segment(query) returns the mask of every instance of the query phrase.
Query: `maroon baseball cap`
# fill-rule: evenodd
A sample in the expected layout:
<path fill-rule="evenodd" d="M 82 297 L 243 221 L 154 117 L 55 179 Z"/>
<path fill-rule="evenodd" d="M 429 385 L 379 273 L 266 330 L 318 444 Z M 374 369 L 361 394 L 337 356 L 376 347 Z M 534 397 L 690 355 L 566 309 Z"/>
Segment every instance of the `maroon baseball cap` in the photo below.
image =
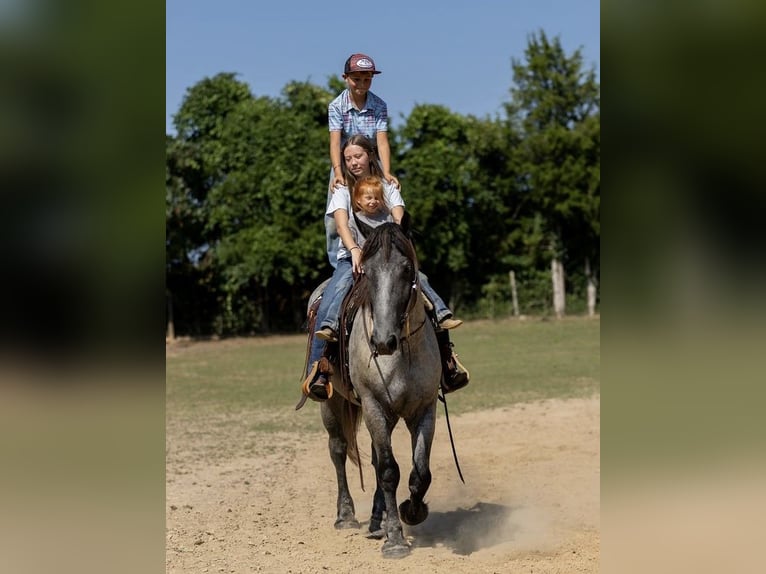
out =
<path fill-rule="evenodd" d="M 358 53 L 350 56 L 345 63 L 344 74 L 347 74 L 355 72 L 372 72 L 372 74 L 378 74 L 382 72 L 376 70 L 374 62 L 370 57 L 364 54 Z"/>

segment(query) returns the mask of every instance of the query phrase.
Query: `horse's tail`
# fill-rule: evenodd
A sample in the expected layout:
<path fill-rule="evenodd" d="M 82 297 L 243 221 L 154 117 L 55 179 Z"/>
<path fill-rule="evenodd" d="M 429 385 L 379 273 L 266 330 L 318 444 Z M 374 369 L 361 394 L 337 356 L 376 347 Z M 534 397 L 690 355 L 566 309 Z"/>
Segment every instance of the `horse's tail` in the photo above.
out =
<path fill-rule="evenodd" d="M 356 400 L 348 369 L 348 363 L 344 362 L 348 355 L 348 341 L 351 324 L 360 306 L 360 297 L 363 297 L 365 281 L 362 280 L 363 276 L 355 276 L 351 289 L 346 295 L 341 306 L 340 322 L 339 353 L 340 357 L 338 370 L 340 381 L 339 387 L 342 387 L 345 399 L 341 408 L 341 429 L 347 445 L 347 455 L 351 462 L 360 468 L 361 477 L 361 467 L 357 439 L 357 435 L 361 422 L 361 407 Z"/>
<path fill-rule="evenodd" d="M 343 429 L 343 435 L 346 440 L 346 453 L 350 461 L 361 468 L 361 462 L 359 459 L 359 447 L 356 438 L 359 431 L 359 427 L 362 423 L 362 408 L 349 401 L 344 401 L 341 419 L 341 425 Z"/>
<path fill-rule="evenodd" d="M 345 399 L 341 411 L 341 415 L 340 419 L 342 432 L 347 444 L 347 456 L 352 463 L 361 468 L 357 437 L 361 422 L 361 408 L 357 405 Z"/>

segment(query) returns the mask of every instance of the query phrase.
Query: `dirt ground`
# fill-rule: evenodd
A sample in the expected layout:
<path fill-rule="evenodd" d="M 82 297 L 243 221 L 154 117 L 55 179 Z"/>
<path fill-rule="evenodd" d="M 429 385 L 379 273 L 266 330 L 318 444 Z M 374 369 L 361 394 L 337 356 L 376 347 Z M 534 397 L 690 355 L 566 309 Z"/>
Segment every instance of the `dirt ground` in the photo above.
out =
<path fill-rule="evenodd" d="M 404 529 L 413 549 L 409 556 L 399 560 L 382 559 L 381 541 L 365 538 L 370 512 L 374 478 L 368 456 L 364 469 L 365 493 L 360 488 L 358 468 L 349 464 L 348 474 L 361 530 L 334 530 L 336 483 L 324 433 L 257 433 L 247 420 L 223 417 L 220 421 L 179 421 L 168 418 L 166 485 L 166 570 L 167 574 L 225 573 L 432 573 L 555 573 L 598 572 L 600 551 L 600 399 L 551 400 L 450 417 L 465 481 L 462 485 L 455 469 L 444 417 L 439 416 L 431 461 L 433 481 L 426 499 L 432 511 L 425 523 Z M 395 433 L 395 452 L 402 474 L 398 501 L 404 500 L 410 468 L 410 452 L 407 431 L 401 423 Z M 309 402 L 296 416 L 314 416 L 319 417 L 317 404 Z M 360 445 L 367 441 L 365 426 L 361 426 Z"/>

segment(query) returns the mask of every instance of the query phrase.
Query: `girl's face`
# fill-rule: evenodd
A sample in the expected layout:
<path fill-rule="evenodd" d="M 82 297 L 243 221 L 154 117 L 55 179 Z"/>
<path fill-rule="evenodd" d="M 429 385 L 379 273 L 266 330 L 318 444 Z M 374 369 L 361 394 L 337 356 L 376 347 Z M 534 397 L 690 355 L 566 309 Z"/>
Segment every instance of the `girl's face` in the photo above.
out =
<path fill-rule="evenodd" d="M 381 209 L 382 205 L 374 192 L 370 191 L 365 191 L 360 196 L 357 203 L 359 208 L 367 215 L 374 215 Z"/>
<path fill-rule="evenodd" d="M 367 151 L 359 145 L 348 145 L 344 151 L 344 160 L 346 164 L 346 168 L 357 178 L 366 177 L 364 176 L 370 175 L 369 157 Z"/>

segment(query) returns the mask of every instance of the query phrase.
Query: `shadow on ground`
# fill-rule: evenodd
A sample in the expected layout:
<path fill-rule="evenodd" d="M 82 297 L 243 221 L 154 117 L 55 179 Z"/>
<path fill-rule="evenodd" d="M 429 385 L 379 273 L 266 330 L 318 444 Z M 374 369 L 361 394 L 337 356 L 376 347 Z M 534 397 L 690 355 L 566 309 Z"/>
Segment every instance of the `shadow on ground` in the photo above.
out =
<path fill-rule="evenodd" d="M 510 520 L 513 512 L 519 509 L 492 503 L 479 502 L 469 509 L 460 509 L 444 512 L 431 512 L 427 520 L 420 525 L 408 527 L 408 532 L 413 538 L 412 543 L 413 547 L 433 547 L 441 545 L 451 548 L 456 554 L 469 555 L 478 550 L 513 540 L 518 527 Z"/>

